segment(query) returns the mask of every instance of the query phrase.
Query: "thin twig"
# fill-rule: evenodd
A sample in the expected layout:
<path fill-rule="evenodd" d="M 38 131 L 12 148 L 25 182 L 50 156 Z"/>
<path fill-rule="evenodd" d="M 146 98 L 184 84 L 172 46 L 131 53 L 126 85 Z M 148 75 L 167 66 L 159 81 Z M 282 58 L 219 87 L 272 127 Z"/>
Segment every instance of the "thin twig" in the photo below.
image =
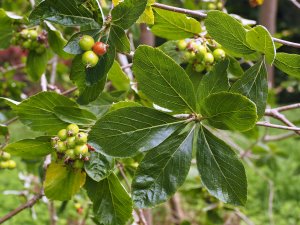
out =
<path fill-rule="evenodd" d="M 268 123 L 270 122 L 263 121 L 265 122 L 257 122 L 256 124 L 257 126 L 261 126 L 280 129 L 286 130 L 299 131 L 300 131 L 300 128 L 296 127 L 291 127 L 279 125 Z"/>
<path fill-rule="evenodd" d="M 14 70 L 18 70 L 23 68 L 27 65 L 23 64 L 17 64 L 19 65 L 12 66 L 5 69 L 2 67 L 0 67 L 0 72 L 2 73 L 6 73 Z"/>
<path fill-rule="evenodd" d="M 276 135 L 271 135 L 273 136 L 269 135 L 265 136 L 263 140 L 261 141 L 265 142 L 278 141 L 283 140 L 294 136 L 297 134 L 294 132 L 287 132 L 287 133 Z"/>
<path fill-rule="evenodd" d="M 242 213 L 239 209 L 235 208 L 235 214 L 241 219 L 248 225 L 254 225 L 254 224 L 246 215 Z"/>
<path fill-rule="evenodd" d="M 46 73 L 42 74 L 41 79 L 41 83 L 40 83 L 42 91 L 47 91 L 47 83 L 48 85 L 47 79 L 45 74 Z"/>
<path fill-rule="evenodd" d="M 18 119 L 17 115 L 16 117 L 14 117 L 11 119 L 5 122 L 4 125 L 8 126 L 9 125 L 14 122 L 18 120 Z"/>
<path fill-rule="evenodd" d="M 297 103 L 289 105 L 276 108 L 274 109 L 279 112 L 295 109 L 300 108 L 300 103 Z"/>
<path fill-rule="evenodd" d="M 31 208 L 38 200 L 42 198 L 44 194 L 42 189 L 38 194 L 37 194 L 31 199 L 25 203 L 21 205 L 17 208 L 13 210 L 1 218 L 0 219 L 0 224 L 1 224 L 8 220 L 25 209 L 27 208 Z"/>
<path fill-rule="evenodd" d="M 151 6 L 153 7 L 162 9 L 175 12 L 184 14 L 195 17 L 200 18 L 204 18 L 208 15 L 206 14 L 198 11 L 185 9 L 176 7 L 163 4 L 157 3 L 155 3 Z M 285 45 L 297 48 L 300 48 L 300 43 L 296 43 L 276 38 L 273 37 L 273 41 Z"/>
<path fill-rule="evenodd" d="M 296 0 L 290 0 L 296 7 L 300 9 L 300 3 Z"/>
<path fill-rule="evenodd" d="M 57 67 L 58 61 L 58 57 L 56 54 L 53 58 L 51 73 L 50 78 L 50 84 L 53 85 L 55 84 L 56 76 Z"/>
<path fill-rule="evenodd" d="M 71 93 L 72 93 L 78 89 L 77 87 L 74 87 L 70 89 L 63 92 L 62 91 L 62 95 L 67 95 Z"/>

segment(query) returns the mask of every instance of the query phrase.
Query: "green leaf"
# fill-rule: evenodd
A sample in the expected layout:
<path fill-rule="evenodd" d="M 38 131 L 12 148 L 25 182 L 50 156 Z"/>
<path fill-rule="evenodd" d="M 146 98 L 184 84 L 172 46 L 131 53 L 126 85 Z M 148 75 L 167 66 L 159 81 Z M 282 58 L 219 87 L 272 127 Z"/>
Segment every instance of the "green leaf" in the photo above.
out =
<path fill-rule="evenodd" d="M 179 135 L 180 131 L 178 131 L 173 134 L 167 139 L 159 145 L 147 153 L 141 162 L 135 174 L 132 184 L 132 196 L 134 203 L 137 208 L 141 208 L 152 207 L 169 199 L 184 182 L 189 171 L 192 158 L 192 148 L 194 128 Z"/>
<path fill-rule="evenodd" d="M 6 125 L 0 124 L 0 136 L 5 136 L 9 134 L 8 126 Z"/>
<path fill-rule="evenodd" d="M 140 107 L 143 106 L 138 103 L 139 102 L 131 101 L 120 101 L 116 103 L 114 103 L 112 104 L 109 110 L 110 112 L 113 111 L 123 108 L 130 107 Z"/>
<path fill-rule="evenodd" d="M 72 56 L 64 51 L 63 50 L 63 49 L 67 42 L 64 38 L 60 31 L 56 29 L 52 26 L 48 26 L 48 30 L 47 28 L 48 34 L 48 41 L 51 48 L 55 53 L 61 57 L 66 59 L 71 57 Z"/>
<path fill-rule="evenodd" d="M 113 43 L 116 48 L 117 51 L 120 52 L 125 53 L 129 53 L 130 51 L 130 44 L 129 40 L 126 35 L 125 31 L 120 27 L 116 25 L 112 25 L 110 28 L 110 36 L 109 36 L 111 43 Z"/>
<path fill-rule="evenodd" d="M 100 35 L 100 30 L 98 29 L 94 29 L 92 30 L 87 30 L 80 32 L 76 33 L 70 38 L 68 42 L 65 46 L 63 50 L 68 53 L 70 54 L 74 54 L 75 55 L 84 53 L 84 51 L 80 48 L 79 43 L 80 39 L 83 35 L 87 35 L 91 36 L 96 40 L 98 40 Z"/>
<path fill-rule="evenodd" d="M 220 11 L 209 11 L 205 20 L 205 25 L 209 34 L 219 43 L 221 44 L 223 48 L 224 48 L 237 56 L 241 56 L 250 54 L 255 52 L 247 45 L 246 39 L 246 31 L 240 22 L 239 23 L 236 19 L 225 13 Z"/>
<path fill-rule="evenodd" d="M 300 78 L 300 55 L 295 54 L 281 53 L 277 53 L 276 56 L 274 64 L 277 68 L 289 75 L 298 78 Z"/>
<path fill-rule="evenodd" d="M 27 58 L 26 64 L 27 72 L 31 78 L 35 81 L 36 81 L 40 78 L 42 74 L 46 72 L 46 70 L 48 62 L 48 55 L 46 50 L 43 54 L 39 54 L 34 51 L 30 51 Z"/>
<path fill-rule="evenodd" d="M 108 80 L 110 80 L 111 81 L 113 86 L 118 90 L 121 90 L 128 91 L 130 87 L 130 81 L 127 75 L 125 74 L 120 65 L 117 61 L 114 61 L 113 65 L 109 71 L 108 74 Z"/>
<path fill-rule="evenodd" d="M 136 22 L 145 9 L 146 8 L 147 0 L 124 0 L 124 1 L 120 3 L 115 7 L 113 9 L 111 13 L 112 17 L 112 23 L 124 29 L 124 30 L 127 29 Z"/>
<path fill-rule="evenodd" d="M 152 8 L 150 4 L 149 6 L 149 0 L 148 1 L 148 3 L 146 7 L 144 12 L 143 13 L 139 18 L 137 21 L 137 23 L 143 23 L 150 24 L 154 24 L 154 13 Z M 151 0 L 150 1 L 154 3 L 156 1 Z"/>
<path fill-rule="evenodd" d="M 12 143 L 8 145 L 4 148 L 4 151 L 11 153 L 12 155 L 21 157 L 27 159 L 34 159 L 38 157 L 43 157 L 53 152 L 54 150 L 51 145 L 50 141 L 52 137 L 46 136 L 42 136 L 34 139 L 25 139 Z"/>
<path fill-rule="evenodd" d="M 129 107 L 123 108 L 111 112 L 107 114 L 99 120 L 97 122 L 91 129 L 89 136 L 89 144 L 102 153 L 112 156 L 119 157 L 127 157 L 135 155 L 138 152 L 143 152 L 153 148 L 161 143 L 177 129 L 184 121 L 175 118 L 169 115 L 150 108 L 142 107 Z"/>
<path fill-rule="evenodd" d="M 205 98 L 201 107 L 201 111 L 203 119 L 207 119 L 210 125 L 216 128 L 221 129 L 227 129 L 241 131 L 246 131 L 254 127 L 257 120 L 256 107 L 252 101 L 245 97 L 237 93 L 223 92 L 218 93 L 212 94 Z"/>
<path fill-rule="evenodd" d="M 80 189 L 84 185 L 86 177 L 86 173 L 80 169 L 74 169 L 69 166 L 67 166 L 63 163 L 51 163 L 47 169 L 44 184 L 43 184 L 46 197 L 51 200 L 57 200 L 61 201 L 70 200 Z"/>
<path fill-rule="evenodd" d="M 183 51 L 179 51 L 177 48 L 177 40 L 171 40 L 166 42 L 160 46 L 158 48 L 164 52 L 166 54 L 172 58 L 177 64 L 181 64 L 186 61 L 185 58 L 185 52 Z"/>
<path fill-rule="evenodd" d="M 203 183 L 211 194 L 223 202 L 235 205 L 245 205 L 247 198 L 247 181 L 244 167 L 233 150 L 224 142 L 215 136 L 202 126 L 201 125 L 197 140 L 197 149 L 196 156 L 198 169 Z"/>
<path fill-rule="evenodd" d="M 8 16 L 7 15 L 5 10 L 1 8 L 0 9 L 0 49 L 4 49 L 8 48 L 10 44 L 10 40 L 12 39 L 13 33 L 13 29 L 12 24 L 13 26 L 13 20 Z"/>
<path fill-rule="evenodd" d="M 258 119 L 259 119 L 264 115 L 266 107 L 268 95 L 268 88 L 267 71 L 264 59 L 258 61 L 255 65 L 249 68 L 242 77 L 242 78 L 235 82 L 232 86 L 230 91 L 244 95 L 255 103 L 257 108 Z"/>
<path fill-rule="evenodd" d="M 192 18 L 187 17 L 186 15 L 161 9 L 155 9 L 154 12 L 155 21 L 154 24 L 151 28 L 151 31 L 157 36 L 162 37 L 167 39 L 178 40 L 186 38 L 192 37 L 199 34 L 201 31 L 201 24 L 196 20 Z"/>
<path fill-rule="evenodd" d="M 216 93 L 223 91 L 227 91 L 230 87 L 229 82 L 227 75 L 227 70 L 229 63 L 228 59 L 217 63 L 213 68 L 208 74 L 204 75 L 200 83 L 197 93 L 197 98 L 198 104 L 200 104 L 203 100 L 205 98 L 211 94 Z"/>
<path fill-rule="evenodd" d="M 81 60 L 82 55 L 77 55 L 74 59 L 72 63 L 70 79 L 76 84 L 78 88 L 80 93 L 77 101 L 81 104 L 87 104 L 95 100 L 103 90 L 106 82 L 108 72 L 112 66 L 114 61 L 115 55 L 115 51 L 114 47 L 110 45 L 108 51 L 105 55 L 101 57 L 98 63 L 95 67 L 89 68 L 86 69 Z"/>
<path fill-rule="evenodd" d="M 268 30 L 264 27 L 260 25 L 257 26 L 249 30 L 246 35 L 246 40 L 250 47 L 255 50 L 265 54 L 266 58 L 266 61 L 270 64 L 274 63 L 276 53 L 276 49 L 271 35 Z"/>
<path fill-rule="evenodd" d="M 85 163 L 85 171 L 89 177 L 95 181 L 99 182 L 101 180 L 107 177 L 112 171 L 114 167 L 114 159 L 110 157 L 106 156 L 103 155 L 97 152 L 91 152 L 90 160 Z"/>
<path fill-rule="evenodd" d="M 124 225 L 132 216 L 132 211 L 133 211 L 131 198 L 130 197 L 118 179 L 115 174 L 112 173 L 109 177 L 98 182 L 92 181 L 94 180 L 88 178 L 85 186 L 87 193 L 93 204 L 94 219 L 101 225 Z"/>
<path fill-rule="evenodd" d="M 12 108 L 13 110 L 18 104 L 19 106 L 20 102 L 7 98 L 3 97 L 0 97 L 0 100 L 3 100 L 5 104 L 6 104 Z"/>
<path fill-rule="evenodd" d="M 74 123 L 78 125 L 93 125 L 96 121 L 96 116 L 92 113 L 84 109 L 80 109 L 79 107 L 67 106 L 56 106 L 58 107 L 54 107 L 54 112 L 57 117 L 63 121 L 67 122 L 68 123 Z"/>
<path fill-rule="evenodd" d="M 244 74 L 244 72 L 238 60 L 233 57 L 228 56 L 229 61 L 229 65 L 227 70 L 229 74 L 233 76 L 240 77 Z"/>
<path fill-rule="evenodd" d="M 56 134 L 58 130 L 65 128 L 67 125 L 67 123 L 62 121 L 56 116 L 54 111 L 54 107 L 59 106 L 76 106 L 77 104 L 66 97 L 58 94 L 54 92 L 42 92 L 33 96 L 22 102 L 22 103 L 15 107 L 18 115 L 22 123 L 30 127 L 32 130 L 45 132 L 49 134 Z"/>
<path fill-rule="evenodd" d="M 136 51 L 133 60 L 133 71 L 138 82 L 139 89 L 151 100 L 158 105 L 179 113 L 190 112 L 194 112 L 196 105 L 195 95 L 192 83 L 183 68 L 178 65 L 168 56 L 160 50 L 147 46 L 140 46 Z"/>
<path fill-rule="evenodd" d="M 44 20 L 55 23 L 65 26 L 86 26 L 88 25 L 94 28 L 100 28 L 100 26 L 93 18 L 93 14 L 86 8 L 81 4 L 80 5 L 76 3 L 76 0 L 63 0 L 65 1 L 57 0 L 46 0 L 38 4 L 31 13 L 29 17 L 30 22 L 35 25 L 39 24 L 41 20 Z"/>

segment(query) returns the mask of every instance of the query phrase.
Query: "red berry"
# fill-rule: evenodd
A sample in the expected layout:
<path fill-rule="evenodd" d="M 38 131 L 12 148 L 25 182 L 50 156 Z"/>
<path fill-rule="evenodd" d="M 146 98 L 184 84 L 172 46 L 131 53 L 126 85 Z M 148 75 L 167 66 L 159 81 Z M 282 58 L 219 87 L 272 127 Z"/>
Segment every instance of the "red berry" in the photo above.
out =
<path fill-rule="evenodd" d="M 107 51 L 107 45 L 105 43 L 101 42 L 96 42 L 93 46 L 92 50 L 99 56 L 100 56 L 104 55 Z"/>

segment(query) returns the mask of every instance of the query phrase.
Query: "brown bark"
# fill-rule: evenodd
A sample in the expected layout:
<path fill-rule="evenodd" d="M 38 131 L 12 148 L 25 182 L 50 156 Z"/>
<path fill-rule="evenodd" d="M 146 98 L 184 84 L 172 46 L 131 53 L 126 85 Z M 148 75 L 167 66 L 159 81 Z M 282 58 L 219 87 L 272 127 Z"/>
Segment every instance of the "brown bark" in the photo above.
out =
<path fill-rule="evenodd" d="M 143 44 L 151 46 L 154 46 L 155 44 L 155 38 L 153 34 L 149 31 L 146 24 L 141 24 L 140 27 L 141 32 L 140 43 Z"/>
<path fill-rule="evenodd" d="M 278 4 L 278 0 L 265 0 L 263 5 L 261 7 L 259 17 L 259 23 L 267 28 L 271 34 L 274 34 L 276 31 L 277 12 Z M 274 87 L 274 67 L 269 65 L 267 66 L 268 76 L 268 83 L 270 88 Z"/>

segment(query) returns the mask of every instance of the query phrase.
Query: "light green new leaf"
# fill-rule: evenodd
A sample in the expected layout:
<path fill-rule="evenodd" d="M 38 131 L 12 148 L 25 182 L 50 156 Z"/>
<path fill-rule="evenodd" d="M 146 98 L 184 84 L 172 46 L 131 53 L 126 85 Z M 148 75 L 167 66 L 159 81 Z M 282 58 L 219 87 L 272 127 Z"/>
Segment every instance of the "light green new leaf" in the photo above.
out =
<path fill-rule="evenodd" d="M 268 30 L 264 27 L 260 25 L 257 26 L 249 30 L 246 35 L 246 40 L 250 47 L 255 50 L 265 54 L 266 58 L 266 61 L 270 64 L 274 63 L 276 53 L 276 49 L 271 35 Z"/>
<path fill-rule="evenodd" d="M 289 75 L 298 78 L 300 78 L 300 55 L 295 54 L 281 53 L 277 53 L 276 56 L 274 64 L 277 68 Z"/>
<path fill-rule="evenodd" d="M 97 23 L 93 18 L 93 14 L 86 8 L 82 4 L 78 5 L 76 0 L 63 0 L 65 1 L 57 0 L 46 0 L 38 4 L 31 13 L 29 17 L 30 22 L 35 25 L 39 24 L 41 20 L 44 20 L 55 23 L 65 26 L 85 26 L 89 25 L 91 27 L 96 28 L 100 28 L 100 24 Z"/>
<path fill-rule="evenodd" d="M 132 196 L 134 203 L 137 208 L 143 208 L 152 207 L 169 199 L 184 182 L 189 171 L 192 158 L 192 145 L 193 143 L 194 127 L 186 132 L 180 134 L 180 129 L 162 143 L 148 152 L 140 163 L 132 183 Z"/>
<path fill-rule="evenodd" d="M 128 91 L 130 87 L 130 81 L 127 75 L 125 74 L 120 65 L 117 61 L 114 61 L 113 65 L 109 71 L 108 74 L 108 80 L 110 80 L 111 81 L 113 86 L 118 90 L 121 90 Z"/>
<path fill-rule="evenodd" d="M 65 106 L 57 106 L 55 107 L 54 108 L 54 112 L 57 117 L 63 121 L 67 122 L 68 123 L 74 123 L 78 125 L 93 125 L 96 121 L 96 116 L 92 113 L 84 109 L 80 109 L 79 107 Z"/>
<path fill-rule="evenodd" d="M 209 192 L 211 194 L 223 202 L 235 205 L 245 205 L 247 198 L 247 181 L 244 167 L 233 150 L 224 142 L 215 136 L 202 126 L 201 125 L 197 140 L 197 149 L 196 156 L 198 169 L 201 177 L 202 182 Z"/>
<path fill-rule="evenodd" d="M 136 22 L 145 9 L 147 4 L 147 0 L 124 0 L 124 1 L 120 3 L 115 7 L 113 9 L 111 13 L 112 17 L 112 23 L 124 29 L 124 30 L 127 29 Z"/>
<path fill-rule="evenodd" d="M 10 144 L 6 146 L 3 150 L 12 154 L 12 155 L 21 157 L 27 159 L 33 159 L 37 157 L 43 157 L 49 154 L 54 151 L 50 143 L 51 137 L 47 136 L 41 136 L 43 137 L 38 137 L 34 139 L 26 139 L 15 142 Z"/>
<path fill-rule="evenodd" d="M 178 40 L 195 36 L 201 32 L 201 24 L 196 20 L 192 18 L 186 16 L 186 15 L 161 9 L 155 9 L 154 12 L 154 24 L 151 28 L 151 31 L 157 36 L 162 37 L 167 39 Z"/>
<path fill-rule="evenodd" d="M 111 112 L 107 114 L 99 120 L 97 122 L 91 129 L 89 136 L 89 144 L 102 153 L 116 157 L 127 157 L 135 155 L 138 152 L 146 151 L 153 148 L 161 143 L 175 131 L 184 122 L 164 113 L 150 108 L 142 107 L 129 107 L 123 108 Z"/>
<path fill-rule="evenodd" d="M 154 24 L 154 13 L 152 7 L 149 5 L 147 5 L 144 12 L 143 13 L 139 18 L 137 21 L 137 23 L 145 23 L 150 25 Z"/>
<path fill-rule="evenodd" d="M 129 53 L 130 51 L 130 43 L 128 38 L 126 35 L 125 30 L 120 27 L 116 25 L 111 25 L 110 30 L 110 35 L 109 37 L 111 41 L 111 43 L 113 43 L 116 48 L 117 51 L 120 52 L 125 53 Z"/>
<path fill-rule="evenodd" d="M 211 94 L 223 91 L 227 91 L 228 90 L 230 86 L 229 81 L 227 75 L 227 69 L 229 64 L 229 60 L 224 60 L 219 62 L 218 62 L 208 74 L 204 75 L 202 79 L 198 88 L 197 95 L 198 99 L 197 100 L 199 105 L 200 105 L 204 98 L 205 98 Z"/>
<path fill-rule="evenodd" d="M 27 72 L 31 78 L 35 81 L 38 81 L 36 80 L 40 79 L 41 75 L 46 72 L 46 70 L 48 62 L 48 55 L 46 50 L 43 54 L 39 54 L 34 51 L 30 51 L 27 58 L 26 65 Z"/>
<path fill-rule="evenodd" d="M 205 98 L 201 107 L 201 111 L 203 119 L 207 119 L 210 125 L 216 128 L 221 129 L 225 129 L 241 131 L 246 131 L 252 128 L 256 124 L 257 118 L 257 110 L 255 105 L 252 101 L 245 97 L 237 93 L 223 92 L 218 93 L 212 94 Z"/>
<path fill-rule="evenodd" d="M 58 130 L 62 129 L 66 127 L 68 123 L 61 120 L 56 116 L 54 111 L 54 107 L 59 106 L 68 106 L 73 107 L 78 105 L 66 97 L 61 95 L 54 92 L 42 92 L 38 94 L 31 97 L 24 101 L 20 104 L 15 107 L 16 110 L 21 122 L 30 127 L 32 130 L 45 132 L 49 134 L 56 134 Z"/>
<path fill-rule="evenodd" d="M 138 88 L 151 100 L 156 104 L 160 106 L 171 110 L 174 112 L 182 113 L 187 112 L 194 112 L 196 107 L 195 95 L 193 85 L 183 68 L 179 66 L 176 62 L 160 50 L 147 46 L 139 46 L 135 53 L 133 61 L 133 71 L 138 82 Z"/>
<path fill-rule="evenodd" d="M 84 169 L 85 167 L 85 171 L 89 177 L 95 181 L 99 182 L 101 180 L 107 177 L 112 171 L 114 167 L 114 159 L 110 157 L 106 156 L 103 155 L 97 152 L 91 152 L 91 157 L 90 155 L 89 161 L 85 162 Z"/>
<path fill-rule="evenodd" d="M 220 11 L 209 11 L 205 20 L 205 25 L 209 34 L 219 43 L 227 50 L 232 53 L 236 56 L 241 56 L 250 54 L 255 52 L 249 47 L 246 41 L 246 31 L 240 22 L 239 23 L 236 19 L 225 13 Z"/>
<path fill-rule="evenodd" d="M 257 108 L 258 119 L 259 119 L 264 115 L 266 107 L 268 95 L 268 87 L 267 72 L 265 62 L 263 58 L 262 60 L 258 61 L 255 65 L 249 68 L 241 78 L 233 84 L 230 91 L 244 95 L 255 103 Z"/>
<path fill-rule="evenodd" d="M 44 184 L 43 184 L 46 197 L 51 200 L 57 200 L 61 201 L 70 200 L 80 189 L 84 185 L 86 177 L 86 173 L 80 169 L 73 169 L 72 167 L 68 166 L 63 163 L 62 164 L 58 163 L 51 163 L 47 169 Z"/>
<path fill-rule="evenodd" d="M 111 175 L 104 179 L 99 182 L 96 182 L 91 179 L 87 179 L 86 183 L 85 188 L 89 197 L 93 203 L 94 218 L 99 224 L 104 225 L 124 225 L 132 216 L 132 211 L 133 211 L 131 198 L 122 185 L 115 174 L 112 173 Z"/>

